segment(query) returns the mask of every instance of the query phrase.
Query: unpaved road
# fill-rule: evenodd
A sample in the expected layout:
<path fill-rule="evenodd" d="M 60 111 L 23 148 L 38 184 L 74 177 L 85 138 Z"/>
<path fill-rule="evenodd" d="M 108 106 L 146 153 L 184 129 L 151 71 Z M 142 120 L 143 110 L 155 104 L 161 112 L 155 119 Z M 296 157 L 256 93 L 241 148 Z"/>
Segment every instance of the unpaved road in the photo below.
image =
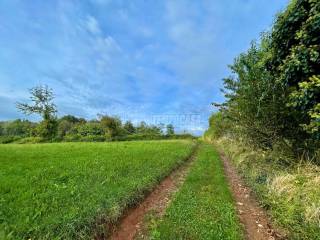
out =
<path fill-rule="evenodd" d="M 162 215 L 169 204 L 174 193 L 177 192 L 180 187 L 184 181 L 187 174 L 192 164 L 198 150 L 195 150 L 194 152 L 184 164 L 174 171 L 159 184 L 138 206 L 132 209 L 130 209 L 120 221 L 110 238 L 112 240 L 131 240 L 135 238 L 143 228 L 142 223 L 143 225 L 144 218 L 150 211 L 155 212 L 158 216 Z"/>
<path fill-rule="evenodd" d="M 229 183 L 235 202 L 239 218 L 244 228 L 245 234 L 246 239 L 251 240 L 273 240 L 286 239 L 283 234 L 281 234 L 271 226 L 271 222 L 263 208 L 259 206 L 259 204 L 251 193 L 250 189 L 246 187 L 243 181 L 240 177 L 237 171 L 226 156 L 220 152 L 221 160 L 223 161 L 225 173 Z"/>
<path fill-rule="evenodd" d="M 175 192 L 178 191 L 185 179 L 190 169 L 197 152 L 196 150 L 184 164 L 174 171 L 159 184 L 140 204 L 133 208 L 128 210 L 126 214 L 121 218 L 117 226 L 115 226 L 112 234 L 109 239 L 114 240 L 132 240 L 134 239 L 143 232 L 144 217 L 151 212 L 156 213 L 157 216 L 161 217 L 164 213 L 170 202 Z M 244 230 L 246 239 L 251 240 L 282 240 L 287 238 L 285 236 L 271 226 L 271 222 L 263 208 L 259 206 L 259 204 L 251 193 L 250 189 L 246 186 L 235 168 L 224 154 L 220 152 L 221 159 L 223 162 L 225 174 L 232 192 L 236 207 L 238 216 Z"/>

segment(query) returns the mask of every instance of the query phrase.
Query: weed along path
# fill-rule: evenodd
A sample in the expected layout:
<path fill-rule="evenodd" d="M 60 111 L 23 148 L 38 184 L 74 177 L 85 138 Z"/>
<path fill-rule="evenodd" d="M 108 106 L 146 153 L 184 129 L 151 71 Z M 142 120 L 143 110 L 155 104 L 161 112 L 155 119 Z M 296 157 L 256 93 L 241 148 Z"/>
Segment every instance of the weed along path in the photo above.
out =
<path fill-rule="evenodd" d="M 262 207 L 260 207 L 258 203 L 252 195 L 250 189 L 246 187 L 244 183 L 234 167 L 224 153 L 220 152 L 221 159 L 223 162 L 225 173 L 230 185 L 236 205 L 237 211 L 240 221 L 243 225 L 245 232 L 246 239 L 251 240 L 273 240 L 286 239 L 285 237 L 273 228 L 269 219 L 266 213 Z"/>
<path fill-rule="evenodd" d="M 177 192 L 184 181 L 187 174 L 190 168 L 193 163 L 198 150 L 198 145 L 194 151 L 186 162 L 184 163 L 163 180 L 160 183 L 143 201 L 135 207 L 128 210 L 120 220 L 116 227 L 115 226 L 110 238 L 112 240 L 130 240 L 135 239 L 137 235 L 141 235 L 143 230 L 143 223 L 146 215 L 151 212 L 155 213 L 157 216 L 161 217 L 165 211 L 171 200 L 171 197 Z"/>

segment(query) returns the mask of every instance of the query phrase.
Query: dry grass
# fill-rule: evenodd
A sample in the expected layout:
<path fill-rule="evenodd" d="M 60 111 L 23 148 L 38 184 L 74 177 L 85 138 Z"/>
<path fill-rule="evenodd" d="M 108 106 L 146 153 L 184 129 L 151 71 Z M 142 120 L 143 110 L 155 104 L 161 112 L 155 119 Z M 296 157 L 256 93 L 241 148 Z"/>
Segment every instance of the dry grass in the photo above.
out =
<path fill-rule="evenodd" d="M 294 175 L 290 174 L 285 174 L 272 178 L 274 179 L 270 179 L 270 181 L 268 185 L 267 186 L 268 189 L 270 194 L 274 194 L 278 197 L 284 197 L 288 200 L 286 201 L 291 201 L 297 193 L 296 192 L 297 188 L 295 186 L 296 177 Z"/>

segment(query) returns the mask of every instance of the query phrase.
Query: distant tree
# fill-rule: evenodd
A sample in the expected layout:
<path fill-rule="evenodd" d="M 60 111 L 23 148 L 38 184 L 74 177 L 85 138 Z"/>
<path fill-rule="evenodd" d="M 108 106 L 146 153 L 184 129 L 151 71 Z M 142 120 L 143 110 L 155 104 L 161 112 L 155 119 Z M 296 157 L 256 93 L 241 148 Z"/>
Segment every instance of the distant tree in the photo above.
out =
<path fill-rule="evenodd" d="M 164 129 L 165 131 L 166 127 L 164 123 L 160 123 L 156 126 L 160 129 L 161 136 L 162 135 L 164 134 Z"/>
<path fill-rule="evenodd" d="M 136 130 L 131 121 L 126 121 L 125 125 L 124 123 L 124 128 L 128 134 L 132 134 L 135 133 Z"/>
<path fill-rule="evenodd" d="M 116 117 L 113 117 L 105 115 L 101 115 L 99 116 L 101 125 L 104 130 L 105 128 L 105 133 L 108 134 L 112 137 L 118 136 L 122 131 L 121 131 L 122 129 L 121 128 L 122 124 L 120 119 Z"/>
<path fill-rule="evenodd" d="M 55 136 L 57 131 L 57 123 L 55 115 L 57 111 L 56 105 L 52 102 L 54 98 L 52 89 L 49 89 L 47 85 L 43 86 L 40 85 L 31 89 L 30 90 L 31 97 L 30 98 L 33 104 L 21 103 L 17 103 L 17 108 L 22 112 L 27 115 L 34 114 L 39 114 L 43 118 L 42 122 L 38 125 L 38 132 L 39 136 L 46 138 L 51 138 Z"/>
<path fill-rule="evenodd" d="M 17 103 L 17 108 L 25 114 L 29 115 L 32 114 L 37 114 L 41 115 L 44 120 L 50 119 L 54 117 L 56 112 L 57 112 L 56 107 L 56 105 L 52 102 L 54 98 L 52 90 L 47 87 L 49 86 L 40 86 L 42 85 L 30 89 L 31 98 L 30 96 L 30 98 L 34 105 L 30 105 L 26 103 Z"/>
<path fill-rule="evenodd" d="M 63 137 L 70 132 L 73 127 L 76 123 L 73 123 L 67 120 L 63 119 L 64 120 L 59 119 L 58 124 L 58 137 L 61 138 Z"/>
<path fill-rule="evenodd" d="M 73 123 L 73 124 L 83 122 L 83 123 L 87 121 L 86 120 L 82 118 L 78 118 L 72 115 L 66 115 L 62 117 L 58 120 L 61 121 L 63 121 L 64 120 L 68 122 Z"/>
<path fill-rule="evenodd" d="M 100 123 L 96 121 L 88 121 L 87 123 L 83 124 L 77 125 L 78 134 L 82 136 L 94 136 L 103 135 L 104 131 L 104 130 Z"/>
<path fill-rule="evenodd" d="M 147 122 L 141 121 L 137 127 L 137 132 L 141 134 L 146 133 L 148 127 L 146 123 Z"/>
<path fill-rule="evenodd" d="M 0 122 L 0 136 L 4 135 L 4 125 L 3 127 L 4 123 L 2 122 Z"/>
<path fill-rule="evenodd" d="M 78 118 L 72 115 L 65 115 L 58 120 L 58 136 L 59 138 L 63 138 L 65 136 L 77 131 L 76 128 L 77 130 L 78 125 L 84 125 L 86 122 L 86 120 L 82 118 Z"/>
<path fill-rule="evenodd" d="M 26 120 L 17 119 L 17 120 L 5 122 L 3 132 L 4 135 L 13 136 L 25 136 L 23 137 L 29 136 L 31 135 L 36 125 L 36 124 Z"/>
<path fill-rule="evenodd" d="M 167 135 L 174 135 L 175 131 L 174 133 L 174 126 L 172 124 L 168 124 L 166 127 L 166 131 Z"/>
<path fill-rule="evenodd" d="M 155 125 L 151 125 L 147 127 L 147 129 L 146 133 L 149 135 L 157 135 L 157 136 L 162 134 L 162 131 L 160 127 Z"/>

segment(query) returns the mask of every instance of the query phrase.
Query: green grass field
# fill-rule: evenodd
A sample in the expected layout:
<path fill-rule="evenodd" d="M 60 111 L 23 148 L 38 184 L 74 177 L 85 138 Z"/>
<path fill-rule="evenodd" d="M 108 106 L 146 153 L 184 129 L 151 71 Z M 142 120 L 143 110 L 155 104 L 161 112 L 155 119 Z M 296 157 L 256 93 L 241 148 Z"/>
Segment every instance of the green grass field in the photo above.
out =
<path fill-rule="evenodd" d="M 243 238 L 242 231 L 235 213 L 232 197 L 226 182 L 221 161 L 217 153 L 211 145 L 203 144 L 200 148 L 194 164 L 182 187 L 167 210 L 163 219 L 156 223 L 151 232 L 151 239 L 172 240 L 188 239 L 193 240 L 238 240 Z"/>
<path fill-rule="evenodd" d="M 101 231 L 98 226 L 107 221 L 115 221 L 127 207 L 143 196 L 145 192 L 152 187 L 190 155 L 195 144 L 187 140 L 181 141 L 120 142 L 114 143 L 71 143 L 14 145 L 0 145 L 0 163 L 1 167 L 0 178 L 0 239 L 79 239 L 91 237 L 94 231 Z M 230 194 L 224 193 L 228 200 Z M 201 165 L 195 171 L 200 171 Z M 215 170 L 210 176 L 214 177 Z"/>

